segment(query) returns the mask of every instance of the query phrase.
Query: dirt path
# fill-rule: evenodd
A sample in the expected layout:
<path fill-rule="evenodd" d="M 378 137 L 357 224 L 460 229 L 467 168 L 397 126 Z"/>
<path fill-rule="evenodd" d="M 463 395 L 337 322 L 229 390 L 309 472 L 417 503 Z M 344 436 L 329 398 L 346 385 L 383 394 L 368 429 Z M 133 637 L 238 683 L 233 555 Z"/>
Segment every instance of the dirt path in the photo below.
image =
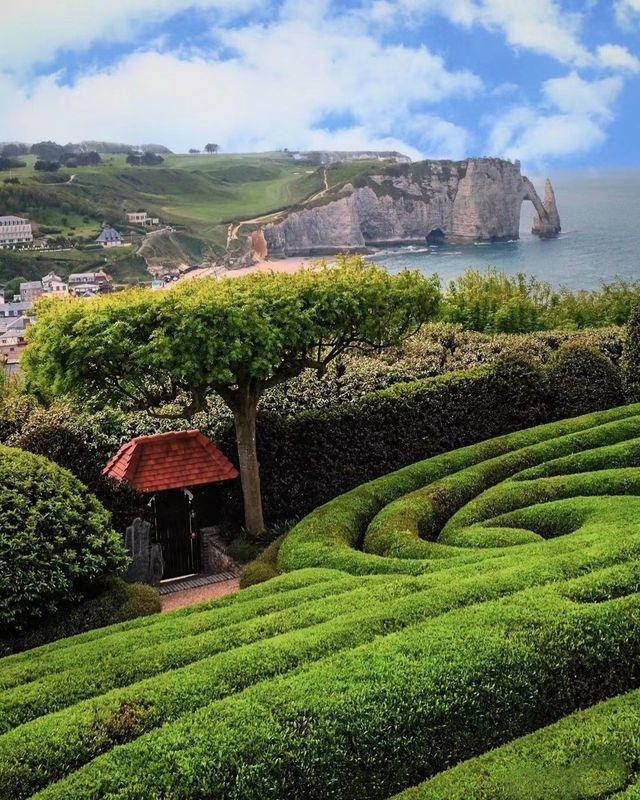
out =
<path fill-rule="evenodd" d="M 245 225 L 256 224 L 271 221 L 281 215 L 282 211 L 277 211 L 251 219 L 242 221 L 238 223 L 232 223 L 228 226 L 227 235 L 227 249 L 229 248 L 231 241 L 237 239 L 240 228 Z M 321 198 L 330 190 L 328 182 L 328 173 L 326 167 L 323 170 L 323 178 L 324 188 L 307 199 L 305 203 L 311 202 Z"/>
<path fill-rule="evenodd" d="M 170 611 L 179 608 L 230 594 L 239 591 L 239 582 L 237 578 L 232 580 L 224 581 L 181 591 L 175 592 L 161 597 L 162 612 Z"/>

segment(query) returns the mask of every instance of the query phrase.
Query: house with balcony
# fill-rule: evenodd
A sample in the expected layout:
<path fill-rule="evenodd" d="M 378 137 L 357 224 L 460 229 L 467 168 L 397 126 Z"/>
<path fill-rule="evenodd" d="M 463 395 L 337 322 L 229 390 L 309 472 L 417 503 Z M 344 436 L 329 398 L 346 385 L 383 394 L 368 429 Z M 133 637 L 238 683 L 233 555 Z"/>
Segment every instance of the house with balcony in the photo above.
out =
<path fill-rule="evenodd" d="M 127 213 L 128 222 L 132 225 L 138 225 L 148 227 L 158 226 L 160 223 L 160 218 L 150 217 L 146 211 L 138 211 Z"/>
<path fill-rule="evenodd" d="M 70 294 L 78 296 L 89 296 L 101 293 L 109 293 L 112 289 L 112 278 L 108 274 L 101 270 L 94 272 L 70 274 L 68 280 L 68 290 Z"/>

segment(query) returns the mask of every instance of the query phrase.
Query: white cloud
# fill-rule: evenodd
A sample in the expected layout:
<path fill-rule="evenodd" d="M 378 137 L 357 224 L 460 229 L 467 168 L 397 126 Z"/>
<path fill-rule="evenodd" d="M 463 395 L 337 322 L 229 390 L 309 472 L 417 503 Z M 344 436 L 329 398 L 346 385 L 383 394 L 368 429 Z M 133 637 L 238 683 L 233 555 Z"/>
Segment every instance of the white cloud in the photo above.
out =
<path fill-rule="evenodd" d="M 547 102 L 562 112 L 569 114 L 595 118 L 605 121 L 612 118 L 612 106 L 624 84 L 620 77 L 614 77 L 591 81 L 582 79 L 575 71 L 567 76 L 546 81 L 543 85 L 543 95 Z"/>
<path fill-rule="evenodd" d="M 165 19 L 178 12 L 189 8 L 217 10 L 222 20 L 255 8 L 268 6 L 267 0 L 68 0 L 62 3 L 51 0 L 21 0 L 21 2 L 2 3 L 0 31 L 0 70 L 20 70 L 36 62 L 47 62 L 61 49 L 88 50 L 92 43 L 100 40 L 133 41 L 140 33 L 143 25 Z"/>
<path fill-rule="evenodd" d="M 599 62 L 603 67 L 625 72 L 636 73 L 640 71 L 640 60 L 635 56 L 626 48 L 622 46 L 613 44 L 608 44 L 598 47 L 597 54 Z"/>
<path fill-rule="evenodd" d="M 537 163 L 547 159 L 566 157 L 586 152 L 603 143 L 606 138 L 606 125 L 613 117 L 612 108 L 624 83 L 619 76 L 593 81 L 586 81 L 573 71 L 565 77 L 546 81 L 542 86 L 543 102 L 540 108 L 518 106 L 492 120 L 489 141 L 490 152 L 507 157 Z"/>
<path fill-rule="evenodd" d="M 638 15 L 640 15 L 640 0 L 615 0 L 614 8 L 618 23 L 623 29 L 628 30 L 633 28 L 638 21 Z"/>
<path fill-rule="evenodd" d="M 568 114 L 540 114 L 531 108 L 515 108 L 495 122 L 489 141 L 490 152 L 510 158 L 537 164 L 544 160 L 570 156 L 586 152 L 603 143 L 605 139 L 605 133 L 597 123 L 585 116 Z"/>
<path fill-rule="evenodd" d="M 407 144 L 409 127 L 417 124 L 416 110 L 455 96 L 463 96 L 482 91 L 481 81 L 468 70 L 449 71 L 442 59 L 424 48 L 380 44 L 356 17 L 328 18 L 292 2 L 283 16 L 270 24 L 228 29 L 224 35 L 227 59 L 182 58 L 170 53 L 138 52 L 130 55 L 108 70 L 82 76 L 72 86 L 61 85 L 55 75 L 36 79 L 26 95 L 9 86 L 0 92 L 14 93 L 11 115 L 4 118 L 0 139 L 38 140 L 46 137 L 62 141 L 95 138 L 137 142 L 144 119 L 145 139 L 166 143 L 179 150 L 213 139 L 229 150 L 258 150 L 279 147 L 390 147 L 417 152 Z M 423 136 L 410 136 L 425 151 L 460 155 L 467 132 L 447 121 L 427 114 Z M 343 130 L 329 131 L 322 121 L 330 114 L 349 114 L 353 123 Z"/>
<path fill-rule="evenodd" d="M 488 30 L 501 32 L 510 46 L 528 50 L 552 57 L 562 62 L 583 66 L 591 63 L 592 57 L 588 50 L 580 41 L 582 15 L 564 10 L 556 0 L 538 0 L 531 2 L 524 0 L 399 0 L 402 7 L 411 14 L 439 13 L 455 24 L 467 27 L 478 25 Z"/>

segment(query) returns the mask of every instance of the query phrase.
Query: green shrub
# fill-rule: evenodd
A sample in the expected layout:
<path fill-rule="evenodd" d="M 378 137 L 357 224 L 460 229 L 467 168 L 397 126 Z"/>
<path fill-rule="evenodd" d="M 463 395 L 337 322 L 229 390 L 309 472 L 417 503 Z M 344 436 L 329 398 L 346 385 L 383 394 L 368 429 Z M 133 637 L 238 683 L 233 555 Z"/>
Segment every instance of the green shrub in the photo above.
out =
<path fill-rule="evenodd" d="M 43 621 L 38 627 L 23 634 L 0 642 L 0 656 L 40 646 L 49 642 L 68 637 L 96 628 L 159 612 L 161 608 L 159 595 L 152 587 L 142 584 L 129 584 L 117 577 L 110 577 L 99 581 L 92 590 L 95 595 L 77 605 Z"/>
<path fill-rule="evenodd" d="M 640 300 L 634 306 L 627 327 L 622 362 L 622 371 L 626 394 L 629 400 L 634 401 L 640 400 Z"/>
<path fill-rule="evenodd" d="M 460 323 L 470 330 L 484 331 L 523 332 L 559 328 L 574 329 L 623 324 L 627 321 L 640 290 L 640 284 L 617 279 L 596 290 L 570 290 L 564 287 L 557 290 L 549 283 L 521 273 L 511 276 L 492 267 L 483 272 L 471 269 L 449 283 L 443 302 L 442 316 L 444 320 Z"/>
<path fill-rule="evenodd" d="M 620 372 L 606 356 L 594 348 L 577 344 L 564 345 L 551 356 L 547 368 L 551 413 L 553 417 L 559 418 L 581 414 L 591 411 L 614 407 L 623 403 L 623 392 Z"/>
<path fill-rule="evenodd" d="M 268 415 L 260 416 L 258 428 L 258 445 L 265 505 L 272 517 L 286 517 L 312 509 L 356 485 L 431 455 L 548 419 L 546 380 L 542 366 L 526 354 L 515 351 L 500 356 L 493 365 L 408 384 L 401 384 L 367 395 L 357 402 L 336 408 L 306 412 L 290 419 Z M 219 432 L 217 437 L 229 452 L 233 452 L 230 433 L 226 437 Z"/>
<path fill-rule="evenodd" d="M 0 445 L 0 625 L 4 634 L 17 630 L 24 630 L 41 619 L 83 599 L 91 590 L 92 584 L 101 577 L 124 568 L 129 560 L 119 536 L 111 529 L 109 515 L 95 497 L 70 473 L 42 457 Z"/>
<path fill-rule="evenodd" d="M 275 540 L 254 560 L 243 568 L 240 577 L 240 587 L 245 588 L 268 580 L 281 574 L 277 564 L 279 549 L 284 536 L 282 536 Z"/>
<path fill-rule="evenodd" d="M 102 475 L 102 470 L 110 457 L 127 438 L 121 416 L 109 411 L 91 415 L 80 412 L 68 403 L 58 403 L 48 408 L 30 407 L 29 412 L 7 440 L 8 444 L 45 457 L 73 473 L 93 492 L 112 514 L 114 525 L 122 533 L 135 517 L 144 515 L 145 506 L 143 497 L 127 483 L 110 479 Z"/>

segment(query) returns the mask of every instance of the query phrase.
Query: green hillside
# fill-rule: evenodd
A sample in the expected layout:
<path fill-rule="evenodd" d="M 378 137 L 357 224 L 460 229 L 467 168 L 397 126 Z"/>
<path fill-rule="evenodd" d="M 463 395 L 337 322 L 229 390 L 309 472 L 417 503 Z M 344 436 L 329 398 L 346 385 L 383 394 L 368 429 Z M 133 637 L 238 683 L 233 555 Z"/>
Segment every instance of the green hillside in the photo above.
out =
<path fill-rule="evenodd" d="M 300 203 L 324 189 L 323 170 L 280 153 L 241 155 L 167 155 L 162 165 L 154 167 L 131 167 L 123 155 L 105 156 L 101 165 L 59 170 L 52 174 L 35 171 L 35 156 L 22 157 L 28 166 L 0 174 L 0 181 L 10 177 L 19 179 L 18 184 L 0 182 L 0 213 L 26 216 L 33 222 L 37 234 L 90 243 L 105 223 L 115 226 L 120 232 L 139 234 L 137 245 L 141 244 L 144 231 L 127 226 L 126 213 L 143 208 L 184 236 L 173 241 L 146 242 L 142 252 L 148 260 L 157 256 L 159 263 L 190 257 L 195 261 L 207 254 L 221 257 L 226 250 L 229 223 L 250 219 Z M 59 258 L 51 253 L 43 255 L 0 252 L 0 281 L 16 276 L 39 277 Z M 135 256 L 136 245 L 127 254 L 107 255 L 108 263 L 127 264 L 123 272 L 135 277 L 144 277 L 146 268 L 143 260 Z M 70 261 L 79 262 L 79 268 L 88 268 L 98 257 L 104 267 L 104 254 L 62 255 L 62 273 L 71 271 Z"/>

